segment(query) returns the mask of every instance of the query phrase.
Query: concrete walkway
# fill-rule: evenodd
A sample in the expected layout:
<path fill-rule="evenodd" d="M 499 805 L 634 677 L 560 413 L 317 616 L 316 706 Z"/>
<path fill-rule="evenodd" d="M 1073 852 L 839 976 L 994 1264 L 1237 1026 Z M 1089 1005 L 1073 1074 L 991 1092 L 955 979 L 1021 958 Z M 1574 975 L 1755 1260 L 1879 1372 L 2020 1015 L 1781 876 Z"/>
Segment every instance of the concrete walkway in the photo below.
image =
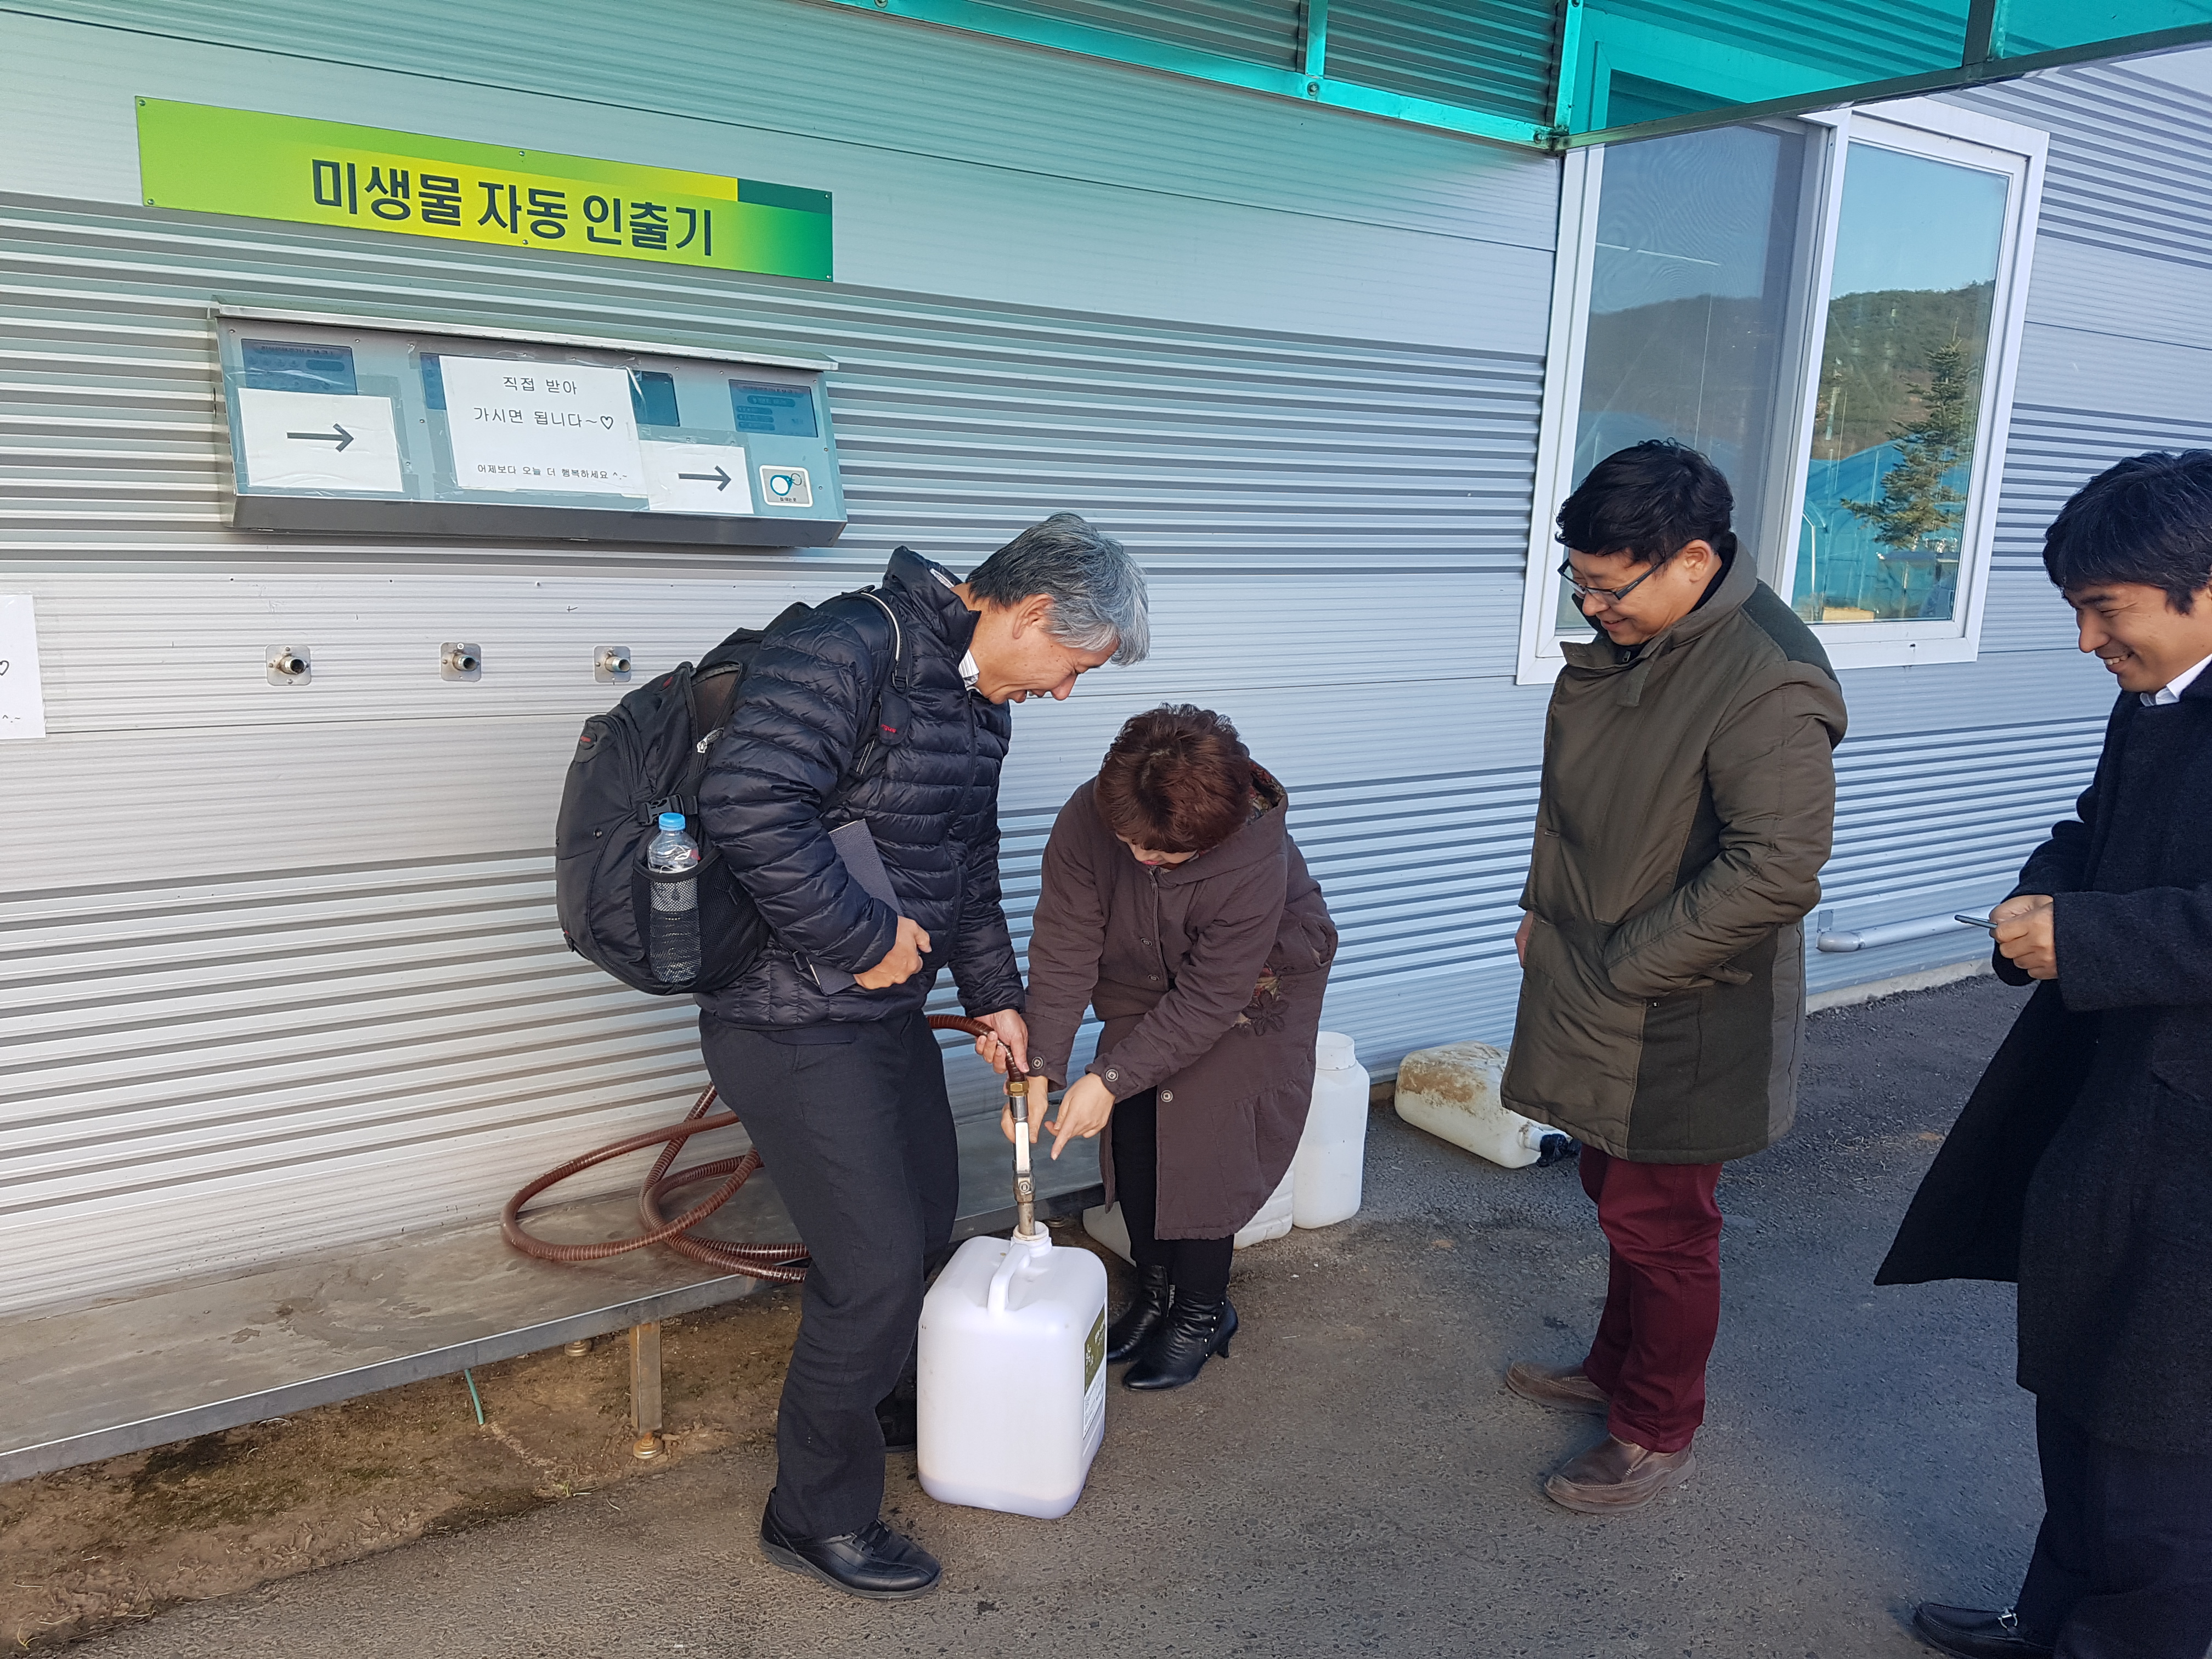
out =
<path fill-rule="evenodd" d="M 1714 1656 L 1714 1659 L 1838 1659 L 1923 1653 L 1900 1622 L 1917 1598 L 2002 1607 L 2015 1588 L 2039 1516 L 2028 1399 L 2013 1387 L 2010 1287 L 1959 1285 L 1875 1291 L 1870 1278 L 1921 1171 L 2022 997 L 1986 977 L 1815 1018 L 1800 1128 L 1780 1149 L 1733 1166 L 1723 1182 L 1727 1307 L 1695 1482 L 1636 1515 L 1599 1521 L 1561 1511 L 1540 1496 L 1542 1475 L 1593 1437 L 1589 1419 L 1551 1414 L 1504 1393 L 1498 1376 L 1510 1358 L 1577 1358 L 1603 1295 L 1604 1249 L 1571 1168 L 1504 1172 L 1377 1115 L 1370 1136 L 1367 1211 L 1354 1223 L 1248 1252 L 1233 1291 L 1246 1322 L 1233 1356 L 1185 1392 L 1146 1398 L 1111 1390 L 1107 1443 L 1075 1515 L 1049 1524 L 937 1505 L 918 1491 L 908 1457 L 892 1458 L 892 1515 L 948 1563 L 941 1590 L 915 1604 L 863 1605 L 768 1567 L 752 1541 L 773 1464 L 766 1445 L 741 1448 L 501 1525 L 426 1541 L 233 1600 L 174 1610 L 94 1644 L 105 1659 L 431 1659 L 535 1655 L 951 1656 L 989 1659 L 1063 1655 Z"/>

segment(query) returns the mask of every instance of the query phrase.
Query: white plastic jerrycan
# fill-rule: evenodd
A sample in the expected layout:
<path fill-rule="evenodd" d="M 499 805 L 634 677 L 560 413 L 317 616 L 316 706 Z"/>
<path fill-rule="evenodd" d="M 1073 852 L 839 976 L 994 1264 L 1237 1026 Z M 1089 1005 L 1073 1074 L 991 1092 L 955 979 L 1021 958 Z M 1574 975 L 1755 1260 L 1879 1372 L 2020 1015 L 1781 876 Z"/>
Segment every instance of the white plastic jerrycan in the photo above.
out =
<path fill-rule="evenodd" d="M 1044 1518 L 1065 1516 L 1077 1503 L 1103 1433 L 1108 1281 L 1102 1261 L 1086 1249 L 1055 1247 L 1040 1226 L 1033 1238 L 972 1237 L 957 1250 L 926 1297 L 918 1334 L 918 1461 L 921 1485 L 939 1501 Z"/>
<path fill-rule="evenodd" d="M 1297 1228 L 1316 1229 L 1346 1220 L 1359 1210 L 1363 1194 L 1364 1149 L 1371 1086 L 1368 1073 L 1358 1063 L 1353 1039 L 1341 1033 L 1322 1031 L 1316 1036 L 1316 1068 L 1310 1113 L 1293 1164 L 1293 1219 Z"/>
<path fill-rule="evenodd" d="M 963 1244 L 925 1298 L 918 1338 L 918 1468 L 923 1489 L 939 1501 L 1044 1518 L 1062 1516 L 1075 1505 L 1103 1436 L 1108 1284 L 1103 1263 L 1087 1249 L 1056 1248 L 1036 1218 L 1030 1155 L 1030 1103 L 1044 1103 L 1044 1079 L 1012 1076 L 1006 1085 L 1015 1129 L 1014 1164 L 1017 1225 L 1012 1238 L 976 1237 Z"/>
<path fill-rule="evenodd" d="M 1556 1161 L 1574 1151 L 1570 1137 L 1504 1108 L 1498 1092 L 1506 1059 L 1504 1049 L 1471 1040 L 1407 1054 L 1401 1063 L 1395 1094 L 1395 1111 L 1404 1121 L 1508 1169 Z"/>

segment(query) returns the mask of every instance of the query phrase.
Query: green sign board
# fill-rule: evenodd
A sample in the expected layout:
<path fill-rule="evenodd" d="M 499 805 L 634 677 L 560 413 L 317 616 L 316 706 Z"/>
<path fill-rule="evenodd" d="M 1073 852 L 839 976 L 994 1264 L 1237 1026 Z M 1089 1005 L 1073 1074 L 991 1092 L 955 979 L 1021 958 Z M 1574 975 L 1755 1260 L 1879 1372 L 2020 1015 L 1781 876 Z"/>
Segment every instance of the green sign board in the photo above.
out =
<path fill-rule="evenodd" d="M 137 106 L 143 198 L 148 205 L 721 270 L 734 270 L 828 281 L 833 274 L 830 194 L 750 180 L 283 116 L 140 98 Z"/>

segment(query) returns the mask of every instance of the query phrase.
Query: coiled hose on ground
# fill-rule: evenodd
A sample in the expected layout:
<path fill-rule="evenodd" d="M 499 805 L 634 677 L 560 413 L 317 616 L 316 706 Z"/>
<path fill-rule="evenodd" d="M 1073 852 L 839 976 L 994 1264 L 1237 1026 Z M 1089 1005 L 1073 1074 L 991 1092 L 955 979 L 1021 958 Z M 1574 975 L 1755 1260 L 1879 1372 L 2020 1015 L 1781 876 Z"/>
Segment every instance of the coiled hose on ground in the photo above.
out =
<path fill-rule="evenodd" d="M 694 1135 L 739 1124 L 734 1109 L 714 1110 L 717 1091 L 709 1085 L 681 1122 L 634 1135 L 586 1152 L 534 1179 L 511 1197 L 501 1212 L 501 1234 L 514 1249 L 535 1259 L 565 1263 L 592 1261 L 653 1245 L 663 1245 L 702 1265 L 767 1280 L 794 1283 L 805 1278 L 809 1257 L 801 1243 L 742 1243 L 687 1237 L 688 1233 L 730 1200 L 764 1164 L 757 1151 L 677 1171 L 671 1169 L 684 1143 Z M 557 1244 L 538 1239 L 523 1228 L 520 1217 L 525 1206 L 550 1188 L 595 1166 L 659 1143 L 665 1143 L 639 1190 L 639 1211 L 647 1231 L 629 1238 L 582 1244 Z M 662 1201 L 672 1192 L 720 1177 L 722 1182 L 707 1198 L 672 1220 L 665 1216 Z M 991 1032 L 981 1021 L 956 1016 L 928 1016 L 929 1026 L 981 1036 Z"/>

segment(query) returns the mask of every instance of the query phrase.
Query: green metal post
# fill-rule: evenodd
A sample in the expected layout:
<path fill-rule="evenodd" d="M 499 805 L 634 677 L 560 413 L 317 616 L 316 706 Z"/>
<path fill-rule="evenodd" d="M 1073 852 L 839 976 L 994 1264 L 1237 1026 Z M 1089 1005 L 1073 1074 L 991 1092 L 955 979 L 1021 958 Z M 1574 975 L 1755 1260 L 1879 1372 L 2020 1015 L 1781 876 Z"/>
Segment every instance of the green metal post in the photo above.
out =
<path fill-rule="evenodd" d="M 2002 54 L 2002 13 L 2004 0 L 1970 0 L 1960 66 L 1970 72 L 1977 71 L 1991 58 Z"/>
<path fill-rule="evenodd" d="M 1580 39 L 1583 14 L 1583 0 L 1561 0 L 1557 25 L 1552 112 L 1554 149 L 1563 147 L 1567 134 L 1571 131 L 1577 85 L 1580 74 Z"/>

